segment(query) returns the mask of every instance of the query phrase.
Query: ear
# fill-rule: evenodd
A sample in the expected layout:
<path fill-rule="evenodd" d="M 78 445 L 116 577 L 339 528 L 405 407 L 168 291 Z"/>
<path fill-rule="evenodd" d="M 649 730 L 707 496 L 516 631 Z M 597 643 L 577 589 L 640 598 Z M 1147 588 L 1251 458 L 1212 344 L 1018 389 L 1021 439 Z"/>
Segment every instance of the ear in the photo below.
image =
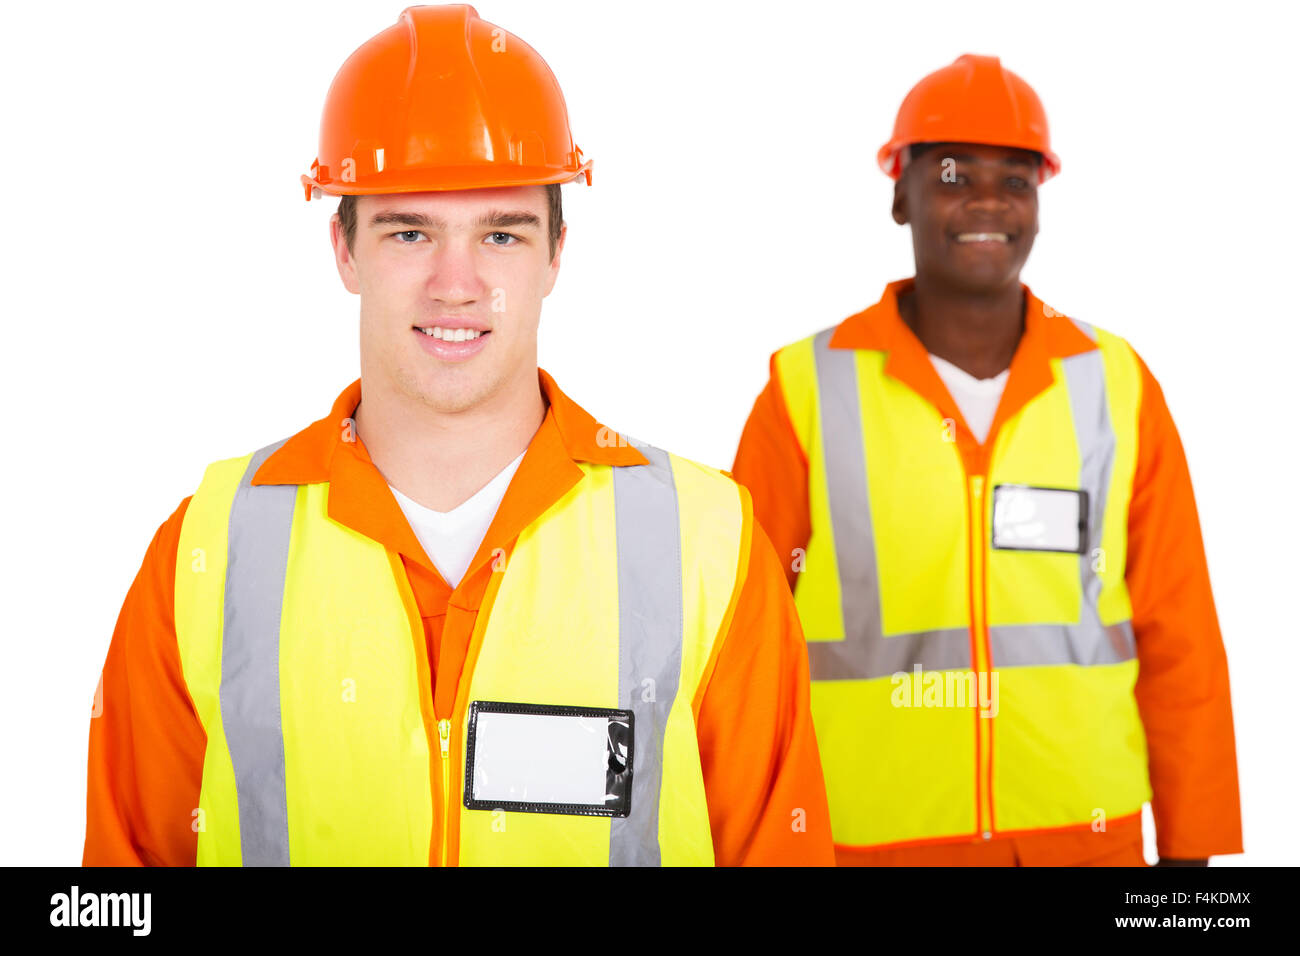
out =
<path fill-rule="evenodd" d="M 548 296 L 554 287 L 559 272 L 561 256 L 567 234 L 567 225 L 562 222 L 561 231 L 556 246 L 555 253 L 549 266 L 545 283 L 543 297 Z"/>
<path fill-rule="evenodd" d="M 908 223 L 907 195 L 904 183 L 904 175 L 895 182 L 893 202 L 891 211 L 892 217 L 897 224 L 904 225 Z"/>
<path fill-rule="evenodd" d="M 352 294 L 360 295 L 360 287 L 357 274 L 355 257 L 348 250 L 344 235 L 340 217 L 337 212 L 330 218 L 330 240 L 335 255 L 336 265 L 345 288 Z"/>

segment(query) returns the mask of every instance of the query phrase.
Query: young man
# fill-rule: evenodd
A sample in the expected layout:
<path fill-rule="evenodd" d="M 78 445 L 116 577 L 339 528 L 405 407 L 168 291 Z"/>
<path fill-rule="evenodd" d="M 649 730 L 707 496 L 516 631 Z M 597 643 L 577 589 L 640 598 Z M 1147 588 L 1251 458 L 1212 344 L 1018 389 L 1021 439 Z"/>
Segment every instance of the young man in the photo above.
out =
<path fill-rule="evenodd" d="M 558 184 L 591 174 L 572 140 L 562 94 L 538 53 L 464 6 L 414 7 L 351 55 L 331 86 L 307 191 L 343 196 L 330 232 L 343 285 L 360 298 L 360 374 L 320 420 L 282 442 L 209 466 L 200 486 L 159 529 L 124 606 L 104 667 L 102 714 L 91 721 L 86 865 L 534 864 L 833 864 L 828 811 L 808 705 L 806 654 L 796 613 L 771 544 L 753 521 L 749 495 L 721 473 L 611 432 L 565 395 L 536 361 L 540 306 L 555 284 L 565 239 Z"/>
<path fill-rule="evenodd" d="M 1124 339 L 1051 309 L 1018 279 L 1037 232 L 1037 185 L 1059 170 L 1041 104 L 1031 88 L 992 57 L 966 56 L 923 80 L 906 98 L 879 163 L 896 181 L 892 218 L 911 227 L 916 277 L 888 284 L 878 304 L 772 355 L 771 376 L 744 430 L 732 474 L 753 493 L 756 514 L 785 560 L 808 643 L 815 725 L 827 782 L 838 861 L 843 864 L 1142 864 L 1141 807 L 1151 798 L 1161 862 L 1193 861 L 1242 850 L 1228 675 L 1184 453 L 1160 387 Z"/>

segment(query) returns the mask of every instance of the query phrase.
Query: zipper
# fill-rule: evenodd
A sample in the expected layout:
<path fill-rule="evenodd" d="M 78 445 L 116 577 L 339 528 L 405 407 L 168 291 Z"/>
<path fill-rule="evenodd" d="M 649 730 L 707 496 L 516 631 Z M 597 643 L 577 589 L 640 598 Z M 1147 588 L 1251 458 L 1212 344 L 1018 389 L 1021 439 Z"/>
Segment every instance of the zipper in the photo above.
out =
<path fill-rule="evenodd" d="M 450 767 L 449 750 L 451 721 L 447 719 L 439 719 L 437 724 L 441 757 L 442 776 L 443 816 L 444 831 L 441 841 L 441 864 L 444 868 L 447 864 L 447 849 L 448 841 L 447 837 L 450 830 L 451 803 L 449 790 L 450 782 Z"/>
<path fill-rule="evenodd" d="M 435 810 L 441 803 L 442 819 L 442 835 L 439 851 L 439 865 L 446 867 L 448 854 L 448 834 L 451 830 L 452 802 L 450 794 L 451 720 L 438 717 L 434 704 L 436 689 L 428 663 L 424 656 L 427 652 L 423 627 L 418 611 L 418 605 L 401 558 L 391 549 L 388 553 L 391 568 L 409 616 L 417 652 L 422 661 L 418 664 L 421 692 L 422 696 L 427 691 L 427 697 L 421 697 L 422 721 L 431 715 L 436 723 L 439 745 L 442 783 L 441 794 L 433 797 Z M 457 695 L 458 700 L 461 692 L 458 686 Z M 457 712 L 453 704 L 453 716 Z M 426 702 L 429 709 L 424 710 Z"/>
<path fill-rule="evenodd" d="M 970 479 L 971 510 L 970 521 L 970 537 L 971 545 L 970 566 L 975 659 L 974 664 L 976 681 L 975 692 L 976 749 L 978 766 L 976 772 L 977 825 L 982 839 L 988 840 L 992 838 L 991 779 L 992 772 L 991 743 L 992 730 L 989 719 L 980 714 L 979 687 L 992 687 L 989 673 L 990 657 L 986 620 L 986 510 L 984 506 L 985 475 L 972 475 Z"/>
<path fill-rule="evenodd" d="M 477 662 L 488 615 L 495 604 L 496 595 L 503 575 L 494 573 L 486 589 L 478 612 L 479 616 L 472 630 L 465 658 L 457 684 L 452 707 L 452 719 L 437 719 L 437 724 L 442 771 L 443 829 L 441 844 L 441 866 L 448 866 L 449 848 L 454 835 L 457 843 L 457 866 L 460 865 L 459 827 L 460 801 L 453 801 L 451 790 L 451 769 L 454 764 L 459 769 L 462 763 L 465 741 L 460 738 L 453 741 L 451 732 L 453 719 L 460 720 L 463 731 L 471 678 Z"/>

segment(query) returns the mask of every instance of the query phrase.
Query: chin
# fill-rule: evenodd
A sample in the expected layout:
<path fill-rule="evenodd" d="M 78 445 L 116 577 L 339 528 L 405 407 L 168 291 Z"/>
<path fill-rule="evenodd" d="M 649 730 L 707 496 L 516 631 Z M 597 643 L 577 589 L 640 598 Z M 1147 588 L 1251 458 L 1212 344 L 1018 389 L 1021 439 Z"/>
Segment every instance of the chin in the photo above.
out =
<path fill-rule="evenodd" d="M 1009 271 L 1004 268 L 984 270 L 947 272 L 946 277 L 951 286 L 975 294 L 992 292 L 1018 282 L 1021 264 L 1017 264 L 1013 271 Z"/>
<path fill-rule="evenodd" d="M 439 381 L 428 386 L 422 396 L 425 404 L 441 413 L 450 414 L 463 412 L 480 404 L 488 390 L 482 382 L 468 379 L 461 381 Z"/>
<path fill-rule="evenodd" d="M 408 367 L 397 370 L 396 380 L 401 391 L 406 397 L 440 413 L 452 414 L 464 411 L 479 404 L 489 389 L 480 370 L 450 367 L 432 369 L 424 368 L 413 375 Z"/>

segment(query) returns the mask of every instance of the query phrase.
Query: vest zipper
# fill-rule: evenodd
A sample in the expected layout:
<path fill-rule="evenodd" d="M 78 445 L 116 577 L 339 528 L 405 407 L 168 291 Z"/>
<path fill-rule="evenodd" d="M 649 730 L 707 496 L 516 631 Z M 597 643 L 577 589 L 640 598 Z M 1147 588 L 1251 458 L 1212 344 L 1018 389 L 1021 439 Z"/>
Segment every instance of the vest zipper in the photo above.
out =
<path fill-rule="evenodd" d="M 438 719 L 439 744 L 441 755 L 444 805 L 444 827 L 441 844 L 441 866 L 447 867 L 451 840 L 454 834 L 457 842 L 457 866 L 462 865 L 459 841 L 459 813 L 463 800 L 452 800 L 450 774 L 453 762 L 460 772 L 465 745 L 463 737 L 457 740 L 454 754 L 451 747 L 453 719 L 461 720 L 463 727 L 473 673 L 477 663 L 490 609 L 494 607 L 496 596 L 503 574 L 494 573 L 481 602 L 478 618 L 472 631 L 461 674 L 458 680 L 451 713 L 452 719 Z"/>
<path fill-rule="evenodd" d="M 447 859 L 447 836 L 450 829 L 450 818 L 452 810 L 449 789 L 449 749 L 451 720 L 441 718 L 438 722 L 438 731 L 442 773 L 443 816 L 444 830 L 441 841 L 441 865 L 445 868 Z"/>
<path fill-rule="evenodd" d="M 976 746 L 977 761 L 976 774 L 977 823 L 980 834 L 985 841 L 992 838 L 991 779 L 992 773 L 991 744 L 992 730 L 990 719 L 982 716 L 980 701 L 980 688 L 992 688 L 989 670 L 991 656 L 988 645 L 986 602 L 986 553 L 985 542 L 987 535 L 984 501 L 985 475 L 974 475 L 970 477 L 971 513 L 970 519 L 972 632 L 975 638 L 974 643 Z"/>

